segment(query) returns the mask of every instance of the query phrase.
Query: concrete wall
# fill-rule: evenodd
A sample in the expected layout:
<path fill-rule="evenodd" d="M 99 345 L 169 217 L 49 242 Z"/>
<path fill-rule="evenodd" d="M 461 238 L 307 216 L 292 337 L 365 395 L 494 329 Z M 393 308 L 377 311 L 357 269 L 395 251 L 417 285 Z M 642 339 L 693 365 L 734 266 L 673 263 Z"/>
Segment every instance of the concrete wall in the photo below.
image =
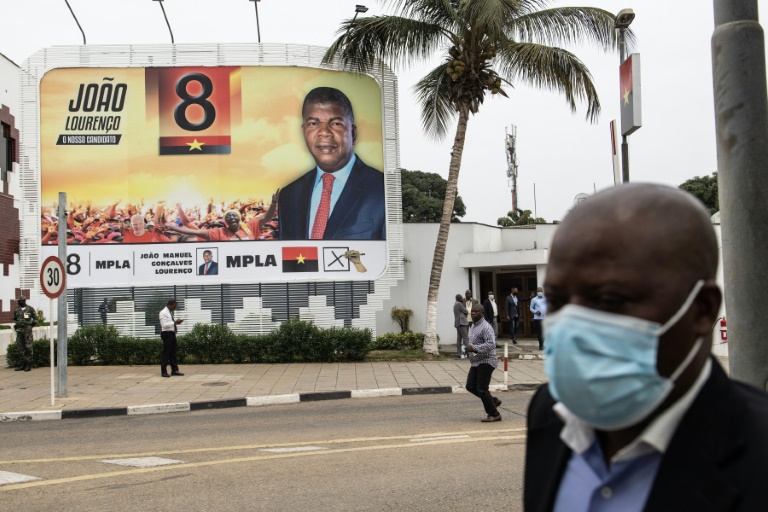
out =
<path fill-rule="evenodd" d="M 20 292 L 20 276 L 19 253 L 21 241 L 20 236 L 20 189 L 19 180 L 18 149 L 20 122 L 20 70 L 17 65 L 0 54 L 0 122 L 11 126 L 11 134 L 16 141 L 12 167 L 7 174 L 6 182 L 0 184 L 0 255 L 0 322 L 11 322 L 16 298 Z"/>

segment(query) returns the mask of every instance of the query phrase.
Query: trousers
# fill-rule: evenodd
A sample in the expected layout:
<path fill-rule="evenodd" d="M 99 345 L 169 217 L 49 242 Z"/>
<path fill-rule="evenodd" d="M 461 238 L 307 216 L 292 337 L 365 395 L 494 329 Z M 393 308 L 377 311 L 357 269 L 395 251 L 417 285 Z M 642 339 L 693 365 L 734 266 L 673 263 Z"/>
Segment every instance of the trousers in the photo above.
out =
<path fill-rule="evenodd" d="M 167 373 L 167 367 L 170 363 L 172 373 L 179 370 L 177 362 L 177 344 L 176 333 L 171 331 L 164 331 L 160 333 L 163 345 L 161 360 L 161 369 L 162 373 Z"/>
<path fill-rule="evenodd" d="M 467 332 L 468 326 L 464 325 L 456 328 L 457 332 L 456 351 L 456 355 L 460 357 L 463 353 L 462 350 L 462 344 L 466 345 L 468 338 Z"/>
<path fill-rule="evenodd" d="M 493 398 L 489 391 L 489 387 L 492 374 L 495 368 L 489 364 L 482 363 L 477 366 L 472 366 L 469 371 L 466 386 L 467 391 L 480 398 L 483 404 L 486 414 L 490 416 L 498 416 L 499 414 L 494 403 Z"/>

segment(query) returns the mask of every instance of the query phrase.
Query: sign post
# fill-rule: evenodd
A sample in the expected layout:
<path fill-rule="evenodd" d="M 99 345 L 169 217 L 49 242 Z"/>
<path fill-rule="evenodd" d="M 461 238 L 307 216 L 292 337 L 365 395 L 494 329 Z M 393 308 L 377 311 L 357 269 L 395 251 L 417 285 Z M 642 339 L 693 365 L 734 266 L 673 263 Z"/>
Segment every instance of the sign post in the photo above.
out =
<path fill-rule="evenodd" d="M 40 275 L 40 280 L 42 291 L 50 300 L 49 334 L 50 352 L 51 399 L 51 405 L 53 406 L 55 402 L 54 385 L 54 351 L 53 330 L 52 326 L 53 322 L 53 301 L 59 297 L 65 288 L 66 273 L 62 261 L 58 258 L 54 256 L 50 256 L 44 262 L 41 268 Z"/>

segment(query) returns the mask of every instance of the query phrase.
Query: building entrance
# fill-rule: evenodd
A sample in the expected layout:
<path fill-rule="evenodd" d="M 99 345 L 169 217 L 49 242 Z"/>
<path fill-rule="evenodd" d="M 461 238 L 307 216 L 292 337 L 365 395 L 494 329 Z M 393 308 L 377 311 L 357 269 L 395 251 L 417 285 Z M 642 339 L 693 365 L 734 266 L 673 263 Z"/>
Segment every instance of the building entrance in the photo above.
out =
<path fill-rule="evenodd" d="M 510 321 L 506 316 L 505 307 L 506 299 L 510 294 L 512 288 L 518 288 L 518 300 L 523 299 L 519 304 L 519 324 L 517 332 L 517 337 L 526 336 L 535 336 L 532 324 L 533 316 L 530 312 L 529 305 L 529 301 L 532 291 L 534 296 L 538 286 L 536 271 L 525 271 L 522 272 L 497 273 L 495 291 L 502 321 L 500 328 L 501 333 L 500 337 L 508 337 Z"/>

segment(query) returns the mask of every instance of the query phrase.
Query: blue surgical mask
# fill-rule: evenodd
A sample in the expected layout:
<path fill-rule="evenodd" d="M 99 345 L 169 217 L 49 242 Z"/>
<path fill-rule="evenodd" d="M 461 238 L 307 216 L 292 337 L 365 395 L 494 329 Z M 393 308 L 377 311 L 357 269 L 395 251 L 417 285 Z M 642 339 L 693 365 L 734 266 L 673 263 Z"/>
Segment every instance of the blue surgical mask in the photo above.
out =
<path fill-rule="evenodd" d="M 537 296 L 538 298 L 542 298 L 543 296 L 543 292 L 537 292 Z"/>
<path fill-rule="evenodd" d="M 544 319 L 546 342 L 545 372 L 549 379 L 549 389 L 554 399 L 562 403 L 579 418 L 597 429 L 607 431 L 619 430 L 636 424 L 653 412 L 669 395 L 677 378 L 688 366 L 698 352 L 704 338 L 699 338 L 684 360 L 668 379 L 662 376 L 656 371 L 659 337 L 669 330 L 687 312 L 705 281 L 698 281 L 680 308 L 664 325 L 635 317 L 615 314 L 569 304 Z"/>

